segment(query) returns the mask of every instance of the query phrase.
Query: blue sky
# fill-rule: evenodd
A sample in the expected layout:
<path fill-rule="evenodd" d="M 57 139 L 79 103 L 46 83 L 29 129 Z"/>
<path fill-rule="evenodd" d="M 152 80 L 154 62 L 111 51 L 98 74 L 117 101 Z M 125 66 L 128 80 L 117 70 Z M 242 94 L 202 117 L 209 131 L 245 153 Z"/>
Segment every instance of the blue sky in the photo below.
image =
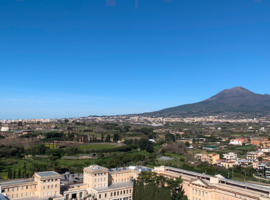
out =
<path fill-rule="evenodd" d="M 159 110 L 163 108 L 201 101 L 212 96 L 222 90 L 236 86 L 242 86 L 257 93 L 270 93 L 270 0 L 173 0 L 169 3 L 164 0 L 138 0 L 138 8 L 135 8 L 135 0 L 115 0 L 115 6 L 106 6 L 106 0 L 27 0 L 23 1 L 9 0 L 0 0 L 0 83 L 1 87 L 0 104 L 0 119 L 53 118 L 75 117 L 93 115 L 105 115 L 138 113 Z M 113 5 L 113 0 L 107 0 L 108 5 Z"/>

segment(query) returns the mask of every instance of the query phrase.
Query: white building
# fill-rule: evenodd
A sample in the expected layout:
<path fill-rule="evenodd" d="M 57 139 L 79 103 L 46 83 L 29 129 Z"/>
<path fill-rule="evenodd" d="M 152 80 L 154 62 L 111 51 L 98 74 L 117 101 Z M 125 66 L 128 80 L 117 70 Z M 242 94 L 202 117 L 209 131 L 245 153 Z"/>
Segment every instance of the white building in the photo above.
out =
<path fill-rule="evenodd" d="M 261 148 L 262 153 L 263 152 L 265 152 L 269 153 L 270 152 L 270 148 Z"/>
<path fill-rule="evenodd" d="M 229 144 L 232 145 L 242 145 L 242 142 L 238 140 L 232 139 L 231 139 Z"/>
<path fill-rule="evenodd" d="M 233 152 L 228 152 L 230 153 L 223 154 L 223 158 L 227 160 L 237 160 L 237 154 Z"/>
<path fill-rule="evenodd" d="M 4 132 L 9 131 L 9 127 L 1 127 L 1 131 Z"/>

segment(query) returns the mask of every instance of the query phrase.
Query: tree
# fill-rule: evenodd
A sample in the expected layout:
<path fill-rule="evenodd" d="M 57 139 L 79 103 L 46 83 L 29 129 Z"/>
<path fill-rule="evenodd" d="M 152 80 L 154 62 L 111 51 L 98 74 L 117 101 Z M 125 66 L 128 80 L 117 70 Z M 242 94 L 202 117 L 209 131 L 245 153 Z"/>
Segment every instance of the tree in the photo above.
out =
<path fill-rule="evenodd" d="M 101 142 L 105 141 L 104 140 L 104 136 L 102 132 L 101 137 Z"/>
<path fill-rule="evenodd" d="M 191 143 L 187 142 L 185 143 L 186 147 L 189 147 L 191 145 L 189 144 Z"/>
<path fill-rule="evenodd" d="M 263 159 L 262 157 L 258 157 L 258 159 L 261 163 Z"/>
<path fill-rule="evenodd" d="M 153 153 L 154 151 L 154 149 L 153 145 L 149 144 L 147 144 L 145 150 L 150 153 Z"/>
<path fill-rule="evenodd" d="M 65 119 L 64 122 L 67 123 L 70 121 L 67 119 Z"/>
<path fill-rule="evenodd" d="M 21 178 L 21 169 L 19 169 L 18 174 L 18 178 Z"/>
<path fill-rule="evenodd" d="M 109 133 L 106 137 L 105 142 L 111 142 L 110 139 L 110 135 Z"/>
<path fill-rule="evenodd" d="M 165 137 L 168 141 L 172 141 L 175 142 L 175 135 L 171 134 L 172 133 L 167 133 L 165 136 Z"/>
<path fill-rule="evenodd" d="M 15 168 L 13 174 L 13 179 L 16 179 L 16 173 Z"/>
<path fill-rule="evenodd" d="M 10 168 L 8 168 L 8 178 L 11 179 L 12 179 L 12 172 Z"/>
<path fill-rule="evenodd" d="M 146 200 L 150 199 L 161 200 L 182 200 L 185 198 L 183 189 L 181 185 L 182 181 L 180 177 L 174 179 L 166 178 L 167 177 L 157 175 L 157 173 L 153 172 L 149 171 L 151 172 L 141 172 L 138 177 L 133 186 L 133 199 L 138 200 L 144 199 Z"/>
<path fill-rule="evenodd" d="M 119 139 L 119 135 L 118 134 L 114 134 L 113 141 L 118 141 Z"/>

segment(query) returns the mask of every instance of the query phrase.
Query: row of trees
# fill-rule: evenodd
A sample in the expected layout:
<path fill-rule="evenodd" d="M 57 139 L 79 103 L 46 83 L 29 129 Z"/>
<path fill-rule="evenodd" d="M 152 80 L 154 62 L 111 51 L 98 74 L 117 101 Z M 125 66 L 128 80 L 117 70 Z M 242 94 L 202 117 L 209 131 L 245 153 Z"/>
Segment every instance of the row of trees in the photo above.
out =
<path fill-rule="evenodd" d="M 8 178 L 11 179 L 21 178 L 25 178 L 29 177 L 29 174 L 26 173 L 26 163 L 24 163 L 23 170 L 21 171 L 20 167 L 18 171 L 14 169 L 13 171 L 11 168 L 8 168 Z"/>

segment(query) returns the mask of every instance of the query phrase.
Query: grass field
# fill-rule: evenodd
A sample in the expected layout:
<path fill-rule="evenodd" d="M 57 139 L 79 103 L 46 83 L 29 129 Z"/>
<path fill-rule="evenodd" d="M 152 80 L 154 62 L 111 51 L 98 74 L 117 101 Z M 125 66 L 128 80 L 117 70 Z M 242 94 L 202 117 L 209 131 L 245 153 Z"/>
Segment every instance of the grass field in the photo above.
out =
<path fill-rule="evenodd" d="M 253 145 L 249 145 L 245 146 L 242 146 L 235 149 L 243 150 L 247 150 L 255 148 L 255 146 Z"/>
<path fill-rule="evenodd" d="M 231 136 L 247 136 L 251 135 L 251 133 L 232 133 Z"/>
<path fill-rule="evenodd" d="M 83 145 L 79 146 L 79 149 L 83 150 L 94 149 L 108 149 L 116 147 L 116 145 L 114 144 L 86 144 L 88 145 Z"/>

